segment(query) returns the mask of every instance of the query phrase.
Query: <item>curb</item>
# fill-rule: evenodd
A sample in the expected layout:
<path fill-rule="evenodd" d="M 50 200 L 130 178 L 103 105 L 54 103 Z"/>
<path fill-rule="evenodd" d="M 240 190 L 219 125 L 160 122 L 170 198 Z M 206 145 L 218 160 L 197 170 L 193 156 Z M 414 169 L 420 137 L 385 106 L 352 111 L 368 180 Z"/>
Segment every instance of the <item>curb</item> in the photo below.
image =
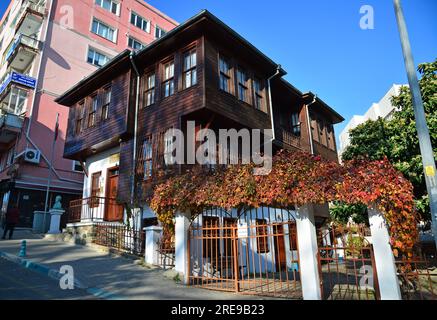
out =
<path fill-rule="evenodd" d="M 42 264 L 36 263 L 30 260 L 26 259 L 1 251 L 0 252 L 0 256 L 11 262 L 15 263 L 25 268 L 36 272 L 55 280 L 60 280 L 62 277 L 64 275 L 55 269 L 52 269 Z M 74 287 L 84 290 L 88 293 L 95 296 L 99 298 L 111 300 L 119 300 L 122 299 L 114 294 L 114 293 L 106 291 L 100 288 L 94 287 L 88 287 L 76 279 L 74 281 Z"/>

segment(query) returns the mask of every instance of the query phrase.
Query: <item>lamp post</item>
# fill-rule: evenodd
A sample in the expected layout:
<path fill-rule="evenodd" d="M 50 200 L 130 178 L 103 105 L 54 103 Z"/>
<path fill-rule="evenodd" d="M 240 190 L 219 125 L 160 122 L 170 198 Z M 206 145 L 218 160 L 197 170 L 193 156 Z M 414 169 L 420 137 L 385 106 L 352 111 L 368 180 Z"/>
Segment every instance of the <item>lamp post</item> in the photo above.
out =
<path fill-rule="evenodd" d="M 437 189 L 436 168 L 430 136 L 425 117 L 425 113 L 418 80 L 414 63 L 407 29 L 403 12 L 401 5 L 400 0 L 394 0 L 394 5 L 400 37 L 407 74 L 412 97 L 412 100 L 416 123 L 416 127 L 418 135 L 420 148 L 424 170 L 426 185 L 429 197 L 432 222 L 432 229 L 436 246 L 437 248 Z"/>

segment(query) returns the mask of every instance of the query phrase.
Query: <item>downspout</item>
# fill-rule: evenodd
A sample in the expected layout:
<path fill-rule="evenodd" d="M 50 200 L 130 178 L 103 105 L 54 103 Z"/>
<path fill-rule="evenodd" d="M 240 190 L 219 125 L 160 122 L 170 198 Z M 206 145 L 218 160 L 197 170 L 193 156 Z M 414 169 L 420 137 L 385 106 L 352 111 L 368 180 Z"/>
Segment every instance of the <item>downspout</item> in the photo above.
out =
<path fill-rule="evenodd" d="M 316 102 L 317 97 L 318 96 L 314 94 L 314 98 L 312 102 L 306 105 L 306 114 L 308 130 L 309 134 L 310 146 L 311 155 L 314 155 L 314 146 L 312 132 L 311 127 L 311 123 L 309 115 L 309 106 L 310 106 Z"/>
<path fill-rule="evenodd" d="M 132 172 L 131 189 L 131 205 L 133 208 L 134 202 L 135 181 L 136 165 L 137 140 L 138 122 L 139 103 L 140 85 L 140 74 L 134 60 L 134 53 L 133 50 L 130 54 L 130 60 L 134 71 L 137 77 L 136 83 L 135 102 L 134 128 L 133 154 L 132 160 L 133 162 Z"/>
<path fill-rule="evenodd" d="M 270 115 L 272 131 L 272 137 L 271 142 L 274 142 L 276 139 L 276 135 L 274 121 L 273 107 L 272 103 L 271 84 L 271 80 L 280 74 L 281 66 L 282 65 L 277 65 L 277 69 L 274 75 L 270 76 L 267 80 L 268 91 L 269 99 Z"/>

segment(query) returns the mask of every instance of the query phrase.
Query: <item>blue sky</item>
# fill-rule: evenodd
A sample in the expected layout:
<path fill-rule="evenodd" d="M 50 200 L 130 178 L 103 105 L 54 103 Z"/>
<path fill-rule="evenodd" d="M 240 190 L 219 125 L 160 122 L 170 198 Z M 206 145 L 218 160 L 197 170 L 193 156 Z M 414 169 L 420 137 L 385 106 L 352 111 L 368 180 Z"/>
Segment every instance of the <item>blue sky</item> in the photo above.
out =
<path fill-rule="evenodd" d="M 375 102 L 379 101 L 393 83 L 407 83 L 392 0 L 269 0 L 149 0 L 148 2 L 181 23 L 203 9 L 207 9 L 233 28 L 276 62 L 281 64 L 288 74 L 285 78 L 302 91 L 311 90 L 345 117 L 346 121 L 335 128 L 337 136 L 353 114 L 362 114 Z M 437 0 L 402 0 L 416 65 L 421 62 L 432 61 L 437 58 Z M 373 30 L 363 30 L 358 26 L 361 18 L 360 9 L 362 5 L 371 5 L 374 9 L 374 18 L 375 24 Z M 1 13 L 5 10 L 7 2 L 2 0 L 0 6 Z"/>

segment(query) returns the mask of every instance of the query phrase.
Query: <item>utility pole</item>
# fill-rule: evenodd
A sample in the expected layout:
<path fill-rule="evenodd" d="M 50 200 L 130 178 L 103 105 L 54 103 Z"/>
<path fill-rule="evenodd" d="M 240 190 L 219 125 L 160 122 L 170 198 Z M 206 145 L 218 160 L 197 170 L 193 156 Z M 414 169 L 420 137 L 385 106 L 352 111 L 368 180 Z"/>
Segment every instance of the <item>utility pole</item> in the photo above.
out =
<path fill-rule="evenodd" d="M 427 190 L 429 197 L 432 222 L 432 229 L 436 246 L 437 248 L 437 191 L 436 170 L 435 161 L 428 128 L 426 122 L 424 108 L 412 53 L 407 29 L 404 16 L 401 5 L 400 0 L 394 0 L 394 5 L 403 52 L 404 59 L 411 93 L 416 123 L 416 128 L 418 133 L 419 143 L 424 171 Z"/>

